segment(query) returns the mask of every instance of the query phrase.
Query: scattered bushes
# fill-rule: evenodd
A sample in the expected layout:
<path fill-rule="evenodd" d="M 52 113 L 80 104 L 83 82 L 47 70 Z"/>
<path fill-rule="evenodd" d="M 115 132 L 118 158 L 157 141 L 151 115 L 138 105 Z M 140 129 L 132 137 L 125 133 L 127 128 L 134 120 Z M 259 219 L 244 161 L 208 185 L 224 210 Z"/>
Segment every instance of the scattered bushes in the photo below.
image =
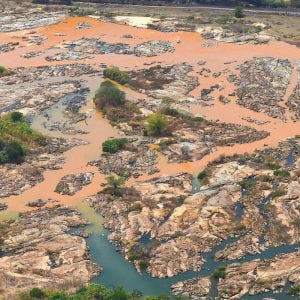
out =
<path fill-rule="evenodd" d="M 97 108 L 97 109 L 102 110 L 108 107 L 115 107 L 119 106 L 124 105 L 125 101 L 125 93 L 117 88 L 113 83 L 107 80 L 102 83 L 101 83 L 100 87 L 96 92 L 94 98 L 94 102 Z"/>
<path fill-rule="evenodd" d="M 44 293 L 44 298 L 41 299 L 50 300 L 132 300 L 136 299 L 143 300 L 178 300 L 189 299 L 184 297 L 162 296 L 143 296 L 142 293 L 137 290 L 130 292 L 126 291 L 122 288 L 109 288 L 99 284 L 92 283 L 87 286 L 80 289 L 77 292 L 68 294 L 66 292 L 49 290 L 51 291 L 44 291 L 40 290 Z M 22 299 L 30 300 L 39 299 L 31 297 L 29 293 L 22 293 Z M 18 298 L 21 299 L 21 297 Z"/>
<path fill-rule="evenodd" d="M 128 82 L 129 78 L 129 77 L 128 73 L 120 70 L 119 69 L 118 67 L 112 67 L 110 68 L 106 68 L 103 73 L 104 77 L 108 78 L 117 82 L 121 84 L 124 84 Z"/>
<path fill-rule="evenodd" d="M 46 139 L 42 135 L 31 129 L 29 121 L 19 112 L 12 112 L 0 118 L 0 138 L 7 142 L 12 141 L 17 141 L 24 144 L 29 145 L 35 144 L 44 145 L 46 144 Z"/>
<path fill-rule="evenodd" d="M 0 164 L 9 163 L 19 163 L 23 161 L 28 147 L 34 144 L 37 145 L 46 145 L 46 139 L 41 135 L 30 128 L 30 124 L 23 115 L 19 112 L 13 112 L 0 118 Z"/>
<path fill-rule="evenodd" d="M 111 153 L 115 153 L 122 149 L 124 146 L 128 141 L 126 138 L 121 138 L 117 139 L 111 139 L 106 141 L 102 144 L 102 148 L 103 152 Z"/>
<path fill-rule="evenodd" d="M 147 134 L 151 136 L 159 136 L 163 134 L 166 128 L 166 119 L 164 115 L 159 112 L 158 112 L 151 115 L 147 118 L 147 124 L 146 126 Z"/>

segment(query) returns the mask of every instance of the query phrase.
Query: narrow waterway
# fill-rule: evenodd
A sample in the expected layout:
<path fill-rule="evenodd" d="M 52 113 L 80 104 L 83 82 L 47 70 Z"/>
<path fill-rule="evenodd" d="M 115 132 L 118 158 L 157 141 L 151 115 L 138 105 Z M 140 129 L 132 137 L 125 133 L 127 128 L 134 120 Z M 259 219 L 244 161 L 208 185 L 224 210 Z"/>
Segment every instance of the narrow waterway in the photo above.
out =
<path fill-rule="evenodd" d="M 109 243 L 107 237 L 108 231 L 102 227 L 103 222 L 103 218 L 98 214 L 84 201 L 77 206 L 83 216 L 90 220 L 93 223 L 85 227 L 92 234 L 86 239 L 89 247 L 92 259 L 101 266 L 103 267 L 103 272 L 92 281 L 113 287 L 121 287 L 132 291 L 137 289 L 147 295 L 152 295 L 169 294 L 171 285 L 179 281 L 190 279 L 200 276 L 209 276 L 216 269 L 227 264 L 237 262 L 241 263 L 250 261 L 254 259 L 270 259 L 281 253 L 289 253 L 300 247 L 300 245 L 285 245 L 269 249 L 259 254 L 251 255 L 247 255 L 243 258 L 238 260 L 224 261 L 215 261 L 213 258 L 215 253 L 223 249 L 228 244 L 234 242 L 238 238 L 231 237 L 224 241 L 210 252 L 201 254 L 206 261 L 199 272 L 189 271 L 170 278 L 165 278 L 161 279 L 152 277 L 147 273 L 139 274 L 130 262 L 124 259 L 122 255 L 118 252 L 113 244 Z M 284 293 L 275 295 L 275 299 L 290 299 L 292 298 Z M 266 296 L 265 294 L 261 297 L 257 296 L 244 299 L 261 299 Z M 273 296 L 273 292 L 268 294 Z"/>

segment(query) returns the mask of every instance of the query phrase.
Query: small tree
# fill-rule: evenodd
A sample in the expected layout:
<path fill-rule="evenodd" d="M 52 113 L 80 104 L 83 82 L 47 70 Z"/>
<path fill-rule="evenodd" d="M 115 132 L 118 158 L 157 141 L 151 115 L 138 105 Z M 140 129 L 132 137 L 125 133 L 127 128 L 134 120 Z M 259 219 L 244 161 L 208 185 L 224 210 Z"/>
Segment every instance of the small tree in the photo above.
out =
<path fill-rule="evenodd" d="M 148 135 L 154 136 L 158 136 L 162 134 L 165 130 L 166 126 L 166 119 L 164 115 L 158 112 L 153 114 L 148 117 L 147 122 L 146 128 Z"/>
<path fill-rule="evenodd" d="M 17 112 L 12 112 L 10 115 L 11 120 L 14 122 L 18 122 L 22 120 L 23 118 L 23 114 L 19 112 L 15 111 Z"/>
<path fill-rule="evenodd" d="M 114 195 L 120 195 L 120 192 L 121 188 L 124 184 L 126 182 L 126 178 L 124 177 L 119 176 L 116 177 L 112 175 L 109 176 L 105 178 L 108 185 L 111 191 Z"/>
<path fill-rule="evenodd" d="M 119 106 L 124 104 L 125 102 L 125 93 L 117 88 L 114 84 L 109 81 L 104 81 L 100 86 L 100 87 L 96 92 L 94 98 L 94 102 L 97 108 L 100 109 L 104 109 L 105 107 L 112 106 Z"/>
<path fill-rule="evenodd" d="M 239 6 L 235 8 L 234 12 L 234 16 L 237 18 L 243 18 L 244 16 L 244 11 L 242 7 Z"/>

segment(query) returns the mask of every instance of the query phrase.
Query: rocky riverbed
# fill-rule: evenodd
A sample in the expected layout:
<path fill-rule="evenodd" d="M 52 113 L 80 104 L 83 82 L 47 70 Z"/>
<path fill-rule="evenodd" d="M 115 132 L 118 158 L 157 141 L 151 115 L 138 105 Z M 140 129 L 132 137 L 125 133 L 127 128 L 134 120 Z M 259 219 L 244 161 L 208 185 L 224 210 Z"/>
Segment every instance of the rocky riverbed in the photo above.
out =
<path fill-rule="evenodd" d="M 30 9 L 25 13 L 18 13 L 17 11 L 13 10 L 8 11 L 4 11 L 0 13 L 0 32 L 10 32 L 27 29 L 38 28 L 36 27 L 47 26 L 57 23 L 63 19 L 66 15 L 66 13 L 56 12 L 46 12 L 41 9 L 37 9 L 33 8 L 34 9 Z"/>
<path fill-rule="evenodd" d="M 208 166 L 199 176 L 201 183 L 200 191 L 192 195 L 190 175 L 185 173 L 170 177 L 160 177 L 126 186 L 120 195 L 115 195 L 108 189 L 87 199 L 106 219 L 105 224 L 111 233 L 109 237 L 110 241 L 118 245 L 126 258 L 134 263 L 138 270 L 145 269 L 154 277 L 170 277 L 189 270 L 200 271 L 206 259 L 200 255 L 211 251 L 222 242 L 229 240 L 224 248 L 215 253 L 214 260 L 238 260 L 249 254 L 253 255 L 263 252 L 272 247 L 288 244 L 295 245 L 299 243 L 299 233 L 298 224 L 300 216 L 298 210 L 300 193 L 299 186 L 299 140 L 288 140 L 275 149 L 270 148 L 246 157 L 224 157 Z M 201 278 L 173 285 L 174 293 L 191 296 L 195 299 L 208 296 L 211 285 L 209 278 Z M 245 285 L 244 277 L 237 275 L 233 284 L 231 275 L 227 277 L 226 267 L 226 276 L 228 282 L 221 279 L 218 287 L 220 296 L 226 298 L 236 294 L 235 287 Z M 237 290 L 243 294 L 255 294 L 278 288 L 278 279 L 272 277 L 262 289 L 252 287 L 252 283 L 246 281 L 250 290 Z M 273 262 L 284 263 L 284 259 L 293 261 L 293 254 L 275 257 Z M 240 266 L 253 266 L 258 262 L 252 261 Z M 295 278 L 293 268 L 286 278 Z M 269 265 L 268 261 L 259 263 L 260 268 Z M 286 281 L 283 277 L 280 286 L 285 286 Z M 241 265 L 237 264 L 232 266 L 235 270 Z M 299 279 L 290 279 L 297 284 Z M 228 242 L 233 236 L 236 241 Z M 227 269 L 231 272 L 230 264 Z"/>
<path fill-rule="evenodd" d="M 64 285 L 73 289 L 85 284 L 100 271 L 90 259 L 84 238 L 89 236 L 89 230 L 68 231 L 73 227 L 84 226 L 88 223 L 81 218 L 76 209 L 54 205 L 64 203 L 76 206 L 84 198 L 105 218 L 104 223 L 109 232 L 108 238 L 124 258 L 133 263 L 138 272 L 146 272 L 163 284 L 165 293 L 173 282 L 172 293 L 198 299 L 205 298 L 218 294 L 219 299 L 234 298 L 286 288 L 286 284 L 299 285 L 299 251 L 295 250 L 299 242 L 299 199 L 300 195 L 299 168 L 299 138 L 291 136 L 298 134 L 298 87 L 293 76 L 299 54 L 294 47 L 262 38 L 264 33 L 218 32 L 208 29 L 201 34 L 194 32 L 182 33 L 179 28 L 196 29 L 196 22 L 184 24 L 167 19 L 152 23 L 151 28 L 161 32 L 102 22 L 90 17 L 71 17 L 59 22 L 66 12 L 46 11 L 41 9 L 25 13 L 1 12 L 0 30 L 5 40 L 0 47 L 0 55 L 7 68 L 0 77 L 0 115 L 17 110 L 28 116 L 34 128 L 49 136 L 46 144 L 29 150 L 21 164 L 0 164 L 0 211 L 4 219 L 20 211 L 33 210 L 21 214 L 17 220 L 4 223 L 4 232 L 0 226 L 1 239 L 0 278 L 8 298 L 35 285 L 47 288 Z M 103 78 L 103 69 L 115 65 L 128 73 L 126 85 L 114 84 L 127 95 L 122 105 L 107 108 L 101 112 L 96 112 L 91 99 Z M 162 132 L 152 135 L 148 128 L 149 116 L 157 112 L 163 115 L 166 126 Z M 126 138 L 125 146 L 114 153 L 103 152 L 102 142 L 117 137 Z M 109 175 L 126 177 L 126 183 L 114 183 Z M 92 234 L 91 238 L 103 242 L 107 235 Z M 106 284 L 118 285 L 113 275 Z M 280 247 L 294 247 L 283 255 Z M 228 266 L 217 270 L 207 269 L 211 266 Z M 149 276 L 140 276 L 146 285 Z M 29 30 L 5 34 L 20 29 Z M 265 254 L 272 252 L 264 261 Z"/>
<path fill-rule="evenodd" d="M 47 56 L 45 60 L 51 61 L 55 61 L 70 60 L 75 61 L 84 59 L 91 58 L 96 54 L 110 54 L 110 53 L 122 55 L 134 55 L 139 57 L 143 56 L 150 57 L 157 56 L 164 53 L 170 52 L 174 52 L 175 50 L 174 46 L 170 42 L 166 41 L 154 40 L 139 44 L 133 47 L 128 44 L 122 43 L 115 43 L 111 44 L 106 42 L 99 39 L 92 39 L 84 38 L 71 42 L 65 42 L 61 45 L 59 45 L 59 48 L 67 49 L 68 52 L 57 53 L 52 56 Z"/>
<path fill-rule="evenodd" d="M 76 210 L 67 207 L 59 206 L 55 206 L 57 207 L 42 209 L 32 212 L 23 213 L 16 221 L 4 223 L 5 233 L 1 244 L 2 256 L 0 257 L 1 285 L 8 297 L 25 290 L 30 286 L 34 286 L 46 288 L 53 288 L 63 285 L 68 289 L 74 289 L 84 285 L 94 276 L 99 273 L 100 268 L 90 260 L 86 243 L 84 238 L 67 233 L 71 228 L 81 226 L 87 224 L 86 220 L 82 219 Z"/>
<path fill-rule="evenodd" d="M 94 174 L 92 173 L 81 173 L 79 174 L 73 174 L 64 176 L 60 181 L 56 187 L 55 192 L 65 195 L 73 195 L 77 192 L 82 189 L 82 187 L 91 183 L 93 179 Z"/>
<path fill-rule="evenodd" d="M 240 66 L 240 79 L 238 83 L 239 86 L 237 90 L 238 100 L 239 104 L 253 110 L 262 112 L 272 117 L 285 120 L 285 110 L 280 103 L 282 101 L 289 83 L 292 70 L 291 63 L 287 60 L 266 57 L 264 58 L 258 58 L 247 62 Z"/>

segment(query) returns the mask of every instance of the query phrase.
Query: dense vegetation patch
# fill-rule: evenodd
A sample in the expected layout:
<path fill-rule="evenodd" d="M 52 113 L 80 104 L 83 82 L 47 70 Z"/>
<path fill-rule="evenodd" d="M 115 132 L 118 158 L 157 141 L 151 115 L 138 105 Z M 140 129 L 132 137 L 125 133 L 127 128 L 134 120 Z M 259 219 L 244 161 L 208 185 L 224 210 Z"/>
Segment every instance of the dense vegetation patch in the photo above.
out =
<path fill-rule="evenodd" d="M 21 113 L 17 112 L 12 112 L 0 118 L 0 164 L 7 163 L 18 163 L 22 162 L 27 151 L 31 147 L 37 145 L 45 145 L 46 139 L 40 134 L 35 131 L 30 127 L 30 123 Z"/>
<path fill-rule="evenodd" d="M 169 296 L 144 296 L 138 291 L 128 292 L 121 288 L 108 288 L 102 285 L 96 284 L 91 284 L 86 287 L 82 288 L 76 292 L 71 294 L 66 293 L 61 291 L 47 291 L 36 288 L 32 289 L 29 293 L 24 293 L 20 294 L 19 299 L 22 300 L 32 300 L 36 299 L 53 300 L 171 300 L 171 299 L 175 300 L 188 299 L 183 297 Z"/>
<path fill-rule="evenodd" d="M 110 68 L 106 68 L 103 73 L 104 77 L 108 78 L 117 82 L 121 84 L 124 84 L 128 82 L 129 78 L 129 76 L 127 72 L 122 71 L 117 67 L 112 67 Z"/>
<path fill-rule="evenodd" d="M 103 141 L 102 148 L 103 152 L 110 153 L 115 153 L 124 148 L 125 144 L 129 141 L 125 138 L 118 138 L 114 139 L 111 139 L 104 142 Z"/>

